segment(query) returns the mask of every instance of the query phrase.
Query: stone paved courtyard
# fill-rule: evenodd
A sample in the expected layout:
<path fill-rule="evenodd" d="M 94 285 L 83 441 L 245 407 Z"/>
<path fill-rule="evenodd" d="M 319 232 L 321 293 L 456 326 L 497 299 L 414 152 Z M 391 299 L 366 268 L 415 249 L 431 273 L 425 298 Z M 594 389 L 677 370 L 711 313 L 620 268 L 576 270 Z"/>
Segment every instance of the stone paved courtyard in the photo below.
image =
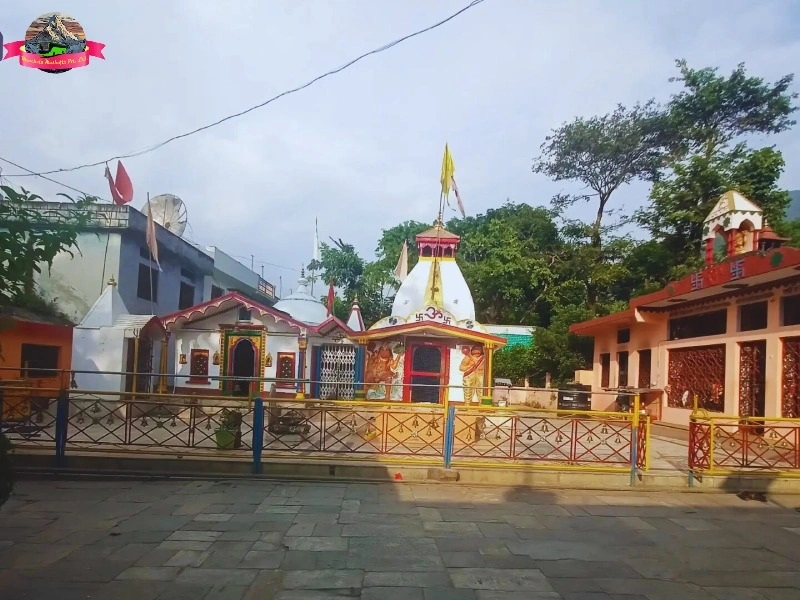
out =
<path fill-rule="evenodd" d="M 264 481 L 52 481 L 19 481 L 16 494 L 0 512 L 0 598 L 61 600 L 72 599 L 145 600 L 160 599 L 303 600 L 360 598 L 364 600 L 797 600 L 800 590 L 800 497 L 774 496 L 765 503 L 724 495 L 667 493 L 563 491 L 435 485 L 347 483 L 288 483 Z"/>

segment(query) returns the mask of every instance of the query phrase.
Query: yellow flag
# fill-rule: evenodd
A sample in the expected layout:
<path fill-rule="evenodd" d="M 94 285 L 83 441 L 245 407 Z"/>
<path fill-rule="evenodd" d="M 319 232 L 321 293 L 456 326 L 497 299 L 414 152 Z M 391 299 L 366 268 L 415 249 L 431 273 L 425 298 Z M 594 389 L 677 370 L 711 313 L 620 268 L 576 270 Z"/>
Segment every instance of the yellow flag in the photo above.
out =
<path fill-rule="evenodd" d="M 448 196 L 450 191 L 451 181 L 453 177 L 455 169 L 452 157 L 447 144 L 446 145 L 443 159 L 441 176 L 442 192 L 443 195 Z"/>

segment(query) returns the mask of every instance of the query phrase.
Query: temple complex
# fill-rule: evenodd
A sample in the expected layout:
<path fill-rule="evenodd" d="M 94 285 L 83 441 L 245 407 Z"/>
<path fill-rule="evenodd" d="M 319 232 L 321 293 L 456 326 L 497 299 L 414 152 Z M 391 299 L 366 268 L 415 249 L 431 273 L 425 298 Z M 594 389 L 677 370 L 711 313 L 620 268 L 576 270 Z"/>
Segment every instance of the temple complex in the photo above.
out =
<path fill-rule="evenodd" d="M 714 413 L 744 417 L 800 417 L 800 249 L 783 247 L 783 241 L 765 222 L 761 208 L 735 190 L 723 194 L 704 222 L 703 241 L 704 268 L 655 292 L 632 299 L 628 309 L 571 326 L 571 333 L 594 337 L 593 392 L 623 389 L 639 390 L 647 410 L 656 419 L 687 425 L 696 397 L 699 408 Z M 615 394 L 592 394 L 592 407 L 597 410 L 614 409 Z"/>
<path fill-rule="evenodd" d="M 476 404 L 491 396 L 493 352 L 507 344 L 505 339 L 488 333 L 475 319 L 475 310 L 471 292 L 456 261 L 460 237 L 444 229 L 442 221 L 438 219 L 432 228 L 416 236 L 419 260 L 397 291 L 390 316 L 380 320 L 367 330 L 354 336 L 358 343 L 367 347 L 364 380 L 365 398 L 375 400 L 434 403 L 457 402 Z"/>

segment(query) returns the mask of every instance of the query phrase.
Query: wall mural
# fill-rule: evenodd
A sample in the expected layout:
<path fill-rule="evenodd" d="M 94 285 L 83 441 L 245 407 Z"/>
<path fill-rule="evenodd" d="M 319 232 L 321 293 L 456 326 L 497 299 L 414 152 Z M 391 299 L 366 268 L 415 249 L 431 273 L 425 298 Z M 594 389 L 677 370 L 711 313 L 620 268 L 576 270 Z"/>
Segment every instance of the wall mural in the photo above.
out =
<path fill-rule="evenodd" d="M 460 348 L 464 356 L 460 365 L 460 370 L 463 374 L 464 398 L 465 404 L 471 404 L 474 398 L 476 404 L 479 404 L 483 395 L 486 362 L 485 361 L 484 348 L 480 345 L 465 345 Z"/>
<path fill-rule="evenodd" d="M 364 380 L 367 399 L 376 400 L 392 400 L 403 401 L 403 375 L 405 351 L 404 345 L 399 342 L 378 342 L 367 345 L 367 356 Z"/>

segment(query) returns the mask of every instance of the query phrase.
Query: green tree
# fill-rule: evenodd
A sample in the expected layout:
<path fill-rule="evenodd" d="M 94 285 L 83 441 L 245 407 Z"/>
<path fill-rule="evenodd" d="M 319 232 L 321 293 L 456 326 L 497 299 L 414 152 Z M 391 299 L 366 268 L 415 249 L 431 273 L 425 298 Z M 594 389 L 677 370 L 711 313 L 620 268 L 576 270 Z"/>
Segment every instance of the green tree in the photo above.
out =
<path fill-rule="evenodd" d="M 24 303 L 25 298 L 36 297 L 35 274 L 40 273 L 43 265 L 51 268 L 54 257 L 63 251 L 73 255 L 73 250 L 79 252 L 77 241 L 79 233 L 91 220 L 91 214 L 86 208 L 96 200 L 93 196 L 74 200 L 65 194 L 57 194 L 71 201 L 72 206 L 57 219 L 43 213 L 44 207 L 37 205 L 44 199 L 23 189 L 19 192 L 9 186 L 0 186 L 0 303 Z"/>
<path fill-rule="evenodd" d="M 621 105 L 612 113 L 587 119 L 579 117 L 568 123 L 564 123 L 547 137 L 541 147 L 542 154 L 534 161 L 533 172 L 544 174 L 556 181 L 576 181 L 592 190 L 592 194 L 557 196 L 554 202 L 558 208 L 565 208 L 580 200 L 589 201 L 596 197 L 597 210 L 594 220 L 591 224 L 591 241 L 593 246 L 601 246 L 601 229 L 607 205 L 613 193 L 622 186 L 636 179 L 651 179 L 655 177 L 663 161 L 662 147 L 663 143 L 663 115 L 652 100 L 642 105 L 636 104 L 631 110 Z"/>
<path fill-rule="evenodd" d="M 595 202 L 596 212 L 593 221 L 587 224 L 586 234 L 592 251 L 585 252 L 595 264 L 602 264 L 601 249 L 603 245 L 604 219 L 609 213 L 609 202 L 613 194 L 621 187 L 635 180 L 655 180 L 664 160 L 664 114 L 652 100 L 644 104 L 637 104 L 629 109 L 621 105 L 612 113 L 587 119 L 580 117 L 562 125 L 547 136 L 541 147 L 541 155 L 534 160 L 533 171 L 544 174 L 556 181 L 573 181 L 587 188 L 591 192 L 577 195 L 559 194 L 553 200 L 553 206 L 560 213 L 578 201 Z M 597 276 L 587 279 L 588 303 L 592 308 L 596 306 L 602 285 Z"/>
<path fill-rule="evenodd" d="M 461 244 L 456 258 L 472 293 L 478 321 L 485 323 L 542 325 L 537 307 L 553 282 L 553 267 L 558 258 L 561 243 L 552 212 L 544 208 L 507 202 L 503 206 L 480 215 L 451 221 L 447 229 L 461 236 Z"/>
<path fill-rule="evenodd" d="M 785 164 L 780 152 L 771 147 L 750 150 L 743 138 L 753 135 L 775 134 L 789 129 L 795 123 L 790 117 L 797 109 L 793 102 L 798 95 L 789 91 L 794 76 L 786 75 L 774 83 L 767 83 L 761 78 L 748 75 L 742 63 L 727 77 L 719 75 L 714 68 L 692 69 L 682 60 L 676 62 L 681 74 L 671 80 L 681 83 L 684 89 L 673 95 L 666 108 L 664 139 L 668 139 L 670 151 L 665 176 L 655 183 L 650 194 L 650 205 L 636 212 L 635 219 L 663 244 L 671 258 L 661 283 L 679 277 L 701 263 L 702 224 L 721 194 L 734 188 L 761 206 L 768 221 L 780 230 L 789 199 L 788 194 L 778 188 L 777 182 Z"/>

